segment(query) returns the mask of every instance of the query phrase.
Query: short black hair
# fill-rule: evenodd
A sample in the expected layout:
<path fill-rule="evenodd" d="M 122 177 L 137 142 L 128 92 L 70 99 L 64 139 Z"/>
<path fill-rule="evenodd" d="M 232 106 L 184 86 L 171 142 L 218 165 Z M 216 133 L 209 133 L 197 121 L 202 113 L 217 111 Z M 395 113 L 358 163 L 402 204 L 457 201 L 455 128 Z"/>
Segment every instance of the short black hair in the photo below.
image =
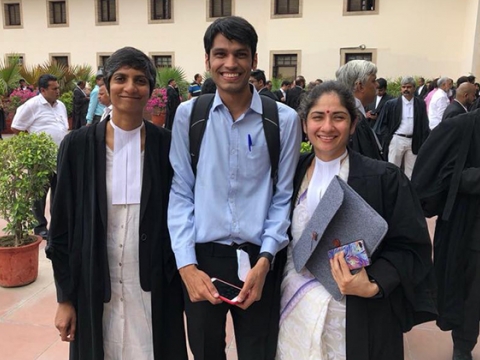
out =
<path fill-rule="evenodd" d="M 170 78 L 167 83 L 169 85 L 174 81 L 176 80 L 174 78 Z"/>
<path fill-rule="evenodd" d="M 143 71 L 150 85 L 150 96 L 153 91 L 155 84 L 157 72 L 152 60 L 145 54 L 141 51 L 132 47 L 124 47 L 114 52 L 107 61 L 105 67 L 105 84 L 108 91 L 110 91 L 110 81 L 114 73 L 124 66 L 137 70 Z"/>
<path fill-rule="evenodd" d="M 57 77 L 51 74 L 43 74 L 45 75 L 41 75 L 38 80 L 38 85 L 39 89 L 48 89 L 50 80 L 51 81 L 57 81 Z"/>
<path fill-rule="evenodd" d="M 472 83 L 473 84 L 475 83 L 476 77 L 473 75 L 469 75 L 468 78 L 468 82 Z"/>
<path fill-rule="evenodd" d="M 19 81 L 19 83 L 26 82 L 25 79 L 21 78 Z"/>
<path fill-rule="evenodd" d="M 387 81 L 383 78 L 379 78 L 375 81 L 378 83 L 378 88 L 383 89 L 387 89 Z"/>
<path fill-rule="evenodd" d="M 200 76 L 201 78 L 201 74 L 198 73 L 194 75 L 194 80 L 197 80 Z"/>
<path fill-rule="evenodd" d="M 211 78 L 207 78 L 204 82 L 201 89 L 201 94 L 215 93 L 217 88 L 216 89 L 216 85 L 213 79 Z"/>
<path fill-rule="evenodd" d="M 282 88 L 284 86 L 289 86 L 291 85 L 291 81 L 287 80 L 283 80 L 281 84 Z"/>
<path fill-rule="evenodd" d="M 257 48 L 258 36 L 253 26 L 245 19 L 237 16 L 229 16 L 231 17 L 220 18 L 214 21 L 207 29 L 204 36 L 204 47 L 207 58 L 209 58 L 211 49 L 215 38 L 218 34 L 222 34 L 226 38 L 231 41 L 236 41 L 241 44 L 246 45 L 250 48 L 251 52 L 252 60 L 253 61 Z"/>
<path fill-rule="evenodd" d="M 467 76 L 462 76 L 458 78 L 456 83 L 457 89 L 462 83 L 466 83 L 470 81 L 469 80 Z"/>
<path fill-rule="evenodd" d="M 264 86 L 266 85 L 266 79 L 264 71 L 259 69 L 258 69 L 251 71 L 250 76 L 251 77 L 255 78 L 258 82 L 262 81 Z"/>

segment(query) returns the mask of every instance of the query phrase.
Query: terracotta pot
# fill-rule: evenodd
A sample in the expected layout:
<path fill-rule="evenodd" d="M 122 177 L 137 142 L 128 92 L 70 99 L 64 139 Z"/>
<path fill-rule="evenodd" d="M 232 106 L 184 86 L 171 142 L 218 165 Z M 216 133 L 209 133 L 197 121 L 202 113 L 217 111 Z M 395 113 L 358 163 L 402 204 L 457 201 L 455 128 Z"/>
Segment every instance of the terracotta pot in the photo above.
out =
<path fill-rule="evenodd" d="M 15 247 L 0 247 L 0 286 L 5 287 L 16 287 L 29 284 L 35 281 L 38 275 L 39 255 L 39 246 L 42 241 L 42 237 L 36 235 L 37 239 L 35 242 L 25 246 Z"/>
<path fill-rule="evenodd" d="M 162 112 L 158 115 L 152 113 L 152 123 L 158 126 L 163 127 L 165 123 L 166 113 L 164 112 Z"/>

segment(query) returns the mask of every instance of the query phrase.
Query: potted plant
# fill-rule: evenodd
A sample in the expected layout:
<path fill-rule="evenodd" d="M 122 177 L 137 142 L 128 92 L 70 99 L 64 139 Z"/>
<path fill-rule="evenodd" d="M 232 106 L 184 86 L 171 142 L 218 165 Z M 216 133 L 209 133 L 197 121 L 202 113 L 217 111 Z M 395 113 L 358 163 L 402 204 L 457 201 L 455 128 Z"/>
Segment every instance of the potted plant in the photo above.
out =
<path fill-rule="evenodd" d="M 152 122 L 159 126 L 163 126 L 165 122 L 166 111 L 167 99 L 167 92 L 165 88 L 157 88 L 153 90 L 152 95 L 148 101 L 146 105 L 145 109 L 152 114 Z"/>
<path fill-rule="evenodd" d="M 65 105 L 67 112 L 69 128 L 69 130 L 73 130 L 73 116 L 72 118 L 73 112 L 73 91 L 67 91 L 63 93 L 62 94 L 59 99 Z"/>
<path fill-rule="evenodd" d="M 6 111 L 6 122 L 5 126 L 6 130 L 5 133 L 11 133 L 11 125 L 12 121 L 17 109 L 24 103 L 28 100 L 36 95 L 36 93 L 30 90 L 23 90 L 15 89 L 11 93 L 6 100 L 4 104 L 4 108 Z"/>
<path fill-rule="evenodd" d="M 52 173 L 55 169 L 57 147 L 49 135 L 42 133 L 36 134 L 23 132 L 18 135 L 0 142 L 0 152 L 2 156 L 0 160 L 0 217 L 8 222 L 3 230 L 7 235 L 0 237 L 0 286 L 7 287 L 26 285 L 36 280 L 38 273 L 38 258 L 39 248 L 42 238 L 31 234 L 30 230 L 35 224 L 35 219 L 32 210 L 34 200 L 41 197 Z"/>

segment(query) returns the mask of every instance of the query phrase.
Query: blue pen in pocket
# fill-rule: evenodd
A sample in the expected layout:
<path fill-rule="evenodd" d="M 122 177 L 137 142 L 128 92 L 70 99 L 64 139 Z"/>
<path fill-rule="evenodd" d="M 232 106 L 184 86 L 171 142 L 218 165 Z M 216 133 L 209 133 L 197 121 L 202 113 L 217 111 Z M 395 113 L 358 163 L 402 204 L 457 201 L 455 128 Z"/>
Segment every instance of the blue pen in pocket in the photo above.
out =
<path fill-rule="evenodd" d="M 253 142 L 252 144 L 252 139 L 250 134 L 248 134 L 247 140 L 248 144 L 248 148 L 251 153 Z"/>

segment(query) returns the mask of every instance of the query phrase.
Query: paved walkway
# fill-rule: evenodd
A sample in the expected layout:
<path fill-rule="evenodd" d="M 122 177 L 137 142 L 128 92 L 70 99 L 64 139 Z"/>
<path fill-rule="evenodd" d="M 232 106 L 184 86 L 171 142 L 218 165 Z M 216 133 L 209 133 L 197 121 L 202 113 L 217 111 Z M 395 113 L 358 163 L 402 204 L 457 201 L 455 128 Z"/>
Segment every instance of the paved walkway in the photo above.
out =
<path fill-rule="evenodd" d="M 68 360 L 68 345 L 59 340 L 58 331 L 54 328 L 53 323 L 56 308 L 55 291 L 50 261 L 45 258 L 44 248 L 46 243 L 41 244 L 39 265 L 39 276 L 36 282 L 24 287 L 10 289 L 0 288 L 0 360 Z M 449 333 L 440 331 L 433 323 L 426 323 L 415 328 L 405 336 L 405 359 L 412 360 L 450 360 L 452 355 L 452 341 Z M 227 346 L 228 360 L 237 360 L 231 322 L 230 318 L 227 325 Z M 474 352 L 474 359 L 480 360 L 480 346 L 477 346 Z M 0 221 L 0 228 L 4 228 L 4 222 Z M 429 221 L 430 228 L 434 222 Z"/>

